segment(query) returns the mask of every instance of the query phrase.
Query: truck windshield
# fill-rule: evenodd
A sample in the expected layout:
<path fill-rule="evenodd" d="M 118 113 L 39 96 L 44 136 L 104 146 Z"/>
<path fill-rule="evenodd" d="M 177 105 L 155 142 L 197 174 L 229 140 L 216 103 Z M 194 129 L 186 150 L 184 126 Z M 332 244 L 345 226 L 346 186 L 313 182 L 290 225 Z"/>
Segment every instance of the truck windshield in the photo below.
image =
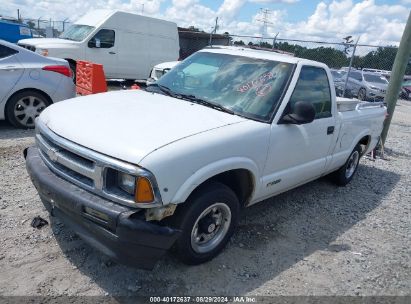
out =
<path fill-rule="evenodd" d="M 386 84 L 389 82 L 382 76 L 370 74 L 363 74 L 365 81 L 370 82 L 377 83 Z"/>
<path fill-rule="evenodd" d="M 60 38 L 65 39 L 76 41 L 81 41 L 85 39 L 94 29 L 95 27 L 90 26 L 86 25 L 73 24 L 66 30 L 60 35 Z"/>
<path fill-rule="evenodd" d="M 156 83 L 157 87 L 166 88 L 170 96 L 177 97 L 190 97 L 187 99 L 206 105 L 222 110 L 261 121 L 269 121 L 272 113 L 281 98 L 293 71 L 294 65 L 282 62 L 208 52 L 198 52 L 189 57 L 161 78 Z"/>

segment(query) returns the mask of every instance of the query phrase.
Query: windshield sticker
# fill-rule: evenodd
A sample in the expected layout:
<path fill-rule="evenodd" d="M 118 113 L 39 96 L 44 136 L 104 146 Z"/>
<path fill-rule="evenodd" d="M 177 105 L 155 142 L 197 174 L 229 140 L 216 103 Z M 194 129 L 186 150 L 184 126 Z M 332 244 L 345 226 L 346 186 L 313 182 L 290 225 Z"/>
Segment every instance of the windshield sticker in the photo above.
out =
<path fill-rule="evenodd" d="M 268 91 L 265 91 L 268 89 L 260 89 L 261 87 L 265 87 L 265 83 L 269 80 L 276 78 L 276 74 L 275 74 L 271 72 L 267 72 L 262 75 L 258 77 L 258 78 L 243 84 L 238 87 L 237 90 L 238 91 L 242 93 L 245 93 L 251 89 L 255 88 L 256 89 L 256 93 L 258 96 L 263 96 L 271 89 L 270 85 Z M 265 92 L 265 94 L 263 95 L 259 95 L 257 92 L 261 90 Z"/>
<path fill-rule="evenodd" d="M 264 96 L 271 90 L 272 86 L 269 84 L 265 84 L 261 86 L 256 88 L 256 92 L 255 90 L 257 96 Z"/>

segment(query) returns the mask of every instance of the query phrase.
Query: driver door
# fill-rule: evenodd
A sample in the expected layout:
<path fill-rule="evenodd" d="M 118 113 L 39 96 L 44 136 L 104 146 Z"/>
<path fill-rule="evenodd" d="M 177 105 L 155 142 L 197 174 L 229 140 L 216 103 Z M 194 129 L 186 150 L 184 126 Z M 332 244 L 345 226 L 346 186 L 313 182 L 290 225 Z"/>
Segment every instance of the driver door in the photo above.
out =
<path fill-rule="evenodd" d="M 117 51 L 118 45 L 115 31 L 110 29 L 100 29 L 90 40 L 86 49 L 86 59 L 92 62 L 102 64 L 106 78 L 112 78 L 117 77 Z"/>
<path fill-rule="evenodd" d="M 297 101 L 306 101 L 312 103 L 316 112 L 315 120 L 310 123 L 298 125 L 296 124 L 273 124 L 271 130 L 270 147 L 264 174 L 264 183 L 263 187 L 267 197 L 277 193 L 284 191 L 321 176 L 325 169 L 326 163 L 330 154 L 330 150 L 336 134 L 335 127 L 335 120 L 332 114 L 332 98 L 329 79 L 325 70 L 321 67 L 307 66 L 302 66 L 298 81 L 283 114 L 284 116 L 290 110 Z"/>

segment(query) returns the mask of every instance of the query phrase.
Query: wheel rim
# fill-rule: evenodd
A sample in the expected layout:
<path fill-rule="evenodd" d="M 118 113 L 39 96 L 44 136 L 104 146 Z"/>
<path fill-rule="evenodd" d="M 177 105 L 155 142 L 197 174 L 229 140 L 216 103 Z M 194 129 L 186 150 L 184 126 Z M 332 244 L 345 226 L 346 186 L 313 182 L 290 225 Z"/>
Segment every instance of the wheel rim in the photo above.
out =
<path fill-rule="evenodd" d="M 34 127 L 35 118 L 38 117 L 41 112 L 46 106 L 45 101 L 41 99 L 34 96 L 27 96 L 18 100 L 14 108 L 14 115 L 17 121 L 22 125 L 28 127 Z"/>
<path fill-rule="evenodd" d="M 191 234 L 191 245 L 194 251 L 198 253 L 204 253 L 209 252 L 218 246 L 227 234 L 231 223 L 231 210 L 225 203 L 215 203 L 204 210 L 197 219 L 193 227 Z"/>
<path fill-rule="evenodd" d="M 346 169 L 345 176 L 347 179 L 351 177 L 354 173 L 358 164 L 359 157 L 359 153 L 358 151 L 354 151 L 354 154 L 353 152 L 348 160 Z"/>

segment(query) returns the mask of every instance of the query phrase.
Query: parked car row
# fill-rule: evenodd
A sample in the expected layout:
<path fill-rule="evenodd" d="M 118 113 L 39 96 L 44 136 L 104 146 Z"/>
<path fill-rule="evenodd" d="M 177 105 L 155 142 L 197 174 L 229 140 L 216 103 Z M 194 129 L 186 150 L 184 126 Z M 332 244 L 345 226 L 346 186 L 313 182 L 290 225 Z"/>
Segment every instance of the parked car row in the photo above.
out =
<path fill-rule="evenodd" d="M 356 97 L 360 100 L 365 101 L 382 101 L 384 100 L 388 84 L 387 80 L 382 74 L 375 72 L 370 72 L 363 70 L 358 70 L 352 69 L 348 74 L 348 70 L 332 70 L 333 79 L 336 90 L 337 96 L 343 96 L 343 93 L 346 80 L 347 80 L 345 97 Z"/>

